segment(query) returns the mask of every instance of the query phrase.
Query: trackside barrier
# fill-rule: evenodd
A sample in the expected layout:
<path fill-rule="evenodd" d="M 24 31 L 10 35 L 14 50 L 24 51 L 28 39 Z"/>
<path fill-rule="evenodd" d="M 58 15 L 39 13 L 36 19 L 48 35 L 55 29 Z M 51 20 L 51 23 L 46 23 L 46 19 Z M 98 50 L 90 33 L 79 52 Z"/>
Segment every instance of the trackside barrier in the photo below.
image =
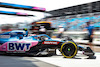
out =
<path fill-rule="evenodd" d="M 88 40 L 73 40 L 78 44 L 82 44 L 86 45 L 88 42 Z M 91 43 L 95 46 L 100 46 L 100 41 L 94 41 Z"/>
<path fill-rule="evenodd" d="M 83 36 L 84 38 L 87 33 L 88 35 L 88 31 L 65 31 L 64 33 L 63 31 L 63 36 L 68 36 L 72 38 L 77 44 L 84 44 L 84 45 L 88 43 L 88 40 L 82 40 L 83 38 Z M 100 46 L 100 31 L 95 31 L 94 34 L 94 39 L 92 43 L 92 44 L 96 46 Z M 58 32 L 53 32 L 53 34 L 57 34 L 56 35 L 60 33 Z M 76 37 L 78 38 L 74 38 L 74 36 Z"/>

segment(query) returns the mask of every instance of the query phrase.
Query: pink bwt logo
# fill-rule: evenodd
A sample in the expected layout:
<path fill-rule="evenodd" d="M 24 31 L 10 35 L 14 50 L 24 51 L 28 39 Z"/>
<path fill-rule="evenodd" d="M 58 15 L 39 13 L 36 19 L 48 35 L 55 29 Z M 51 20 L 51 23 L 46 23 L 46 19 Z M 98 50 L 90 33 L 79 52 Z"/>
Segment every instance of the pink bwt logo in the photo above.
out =
<path fill-rule="evenodd" d="M 24 51 L 24 48 L 27 52 L 30 48 L 31 44 L 29 43 L 8 43 L 7 48 L 8 46 L 8 51 Z"/>

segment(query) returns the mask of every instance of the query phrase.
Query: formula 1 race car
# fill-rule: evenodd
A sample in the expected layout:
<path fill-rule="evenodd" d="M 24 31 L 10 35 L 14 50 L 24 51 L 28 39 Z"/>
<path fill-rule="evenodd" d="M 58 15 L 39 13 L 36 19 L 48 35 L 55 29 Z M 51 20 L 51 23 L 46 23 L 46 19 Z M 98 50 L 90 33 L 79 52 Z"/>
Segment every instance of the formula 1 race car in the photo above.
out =
<path fill-rule="evenodd" d="M 0 53 L 8 54 L 11 53 L 17 53 L 15 54 L 19 53 L 23 53 L 27 54 L 36 55 L 34 56 L 42 54 L 42 52 L 43 52 L 47 49 L 54 48 L 59 49 L 63 56 L 67 58 L 72 58 L 76 56 L 78 50 L 80 50 L 84 51 L 84 54 L 88 56 L 93 56 L 94 54 L 94 53 L 89 47 L 86 49 L 82 48 L 84 47 L 79 46 L 69 37 L 68 36 L 62 39 L 57 40 L 55 39 L 50 38 L 48 35 L 45 34 L 30 36 L 25 37 L 27 36 L 22 36 L 20 35 L 25 35 L 25 32 L 23 31 L 24 32 L 20 31 L 21 32 L 17 31 L 18 32 L 14 31 L 12 34 L 12 30 L 11 32 L 7 32 L 7 33 L 0 34 L 0 45 L 1 43 L 0 48 Z M 15 34 L 17 35 L 14 35 Z M 85 53 L 86 52 L 88 53 Z"/>
<path fill-rule="evenodd" d="M 26 31 L 22 30 L 12 30 L 14 31 L 7 32 L 0 34 L 0 44 L 2 44 L 9 41 L 10 38 L 13 38 L 22 36 L 26 36 Z"/>

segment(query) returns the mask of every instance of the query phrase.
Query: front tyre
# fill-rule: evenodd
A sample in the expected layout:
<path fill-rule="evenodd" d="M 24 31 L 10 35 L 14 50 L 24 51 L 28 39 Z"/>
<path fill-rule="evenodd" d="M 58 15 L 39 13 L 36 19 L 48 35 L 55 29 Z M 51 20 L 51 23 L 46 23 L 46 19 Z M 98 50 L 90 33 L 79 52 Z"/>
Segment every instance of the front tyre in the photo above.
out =
<path fill-rule="evenodd" d="M 74 42 L 70 41 L 66 42 L 61 45 L 61 52 L 64 57 L 69 58 L 73 58 L 77 53 L 77 46 Z"/>

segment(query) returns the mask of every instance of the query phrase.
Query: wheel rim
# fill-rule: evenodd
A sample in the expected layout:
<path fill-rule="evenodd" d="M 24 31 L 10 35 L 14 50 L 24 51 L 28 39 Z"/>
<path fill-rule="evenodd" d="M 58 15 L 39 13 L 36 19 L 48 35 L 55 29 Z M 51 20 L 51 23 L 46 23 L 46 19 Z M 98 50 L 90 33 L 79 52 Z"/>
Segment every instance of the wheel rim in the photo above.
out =
<path fill-rule="evenodd" d="M 66 42 L 62 44 L 61 49 L 62 55 L 67 58 L 71 58 L 74 57 L 77 53 L 77 45 L 73 42 L 69 41 L 67 44 Z"/>
<path fill-rule="evenodd" d="M 62 52 L 67 56 L 72 56 L 73 55 L 75 51 L 75 46 L 74 48 L 73 44 L 69 43 L 70 44 L 65 44 L 62 49 Z"/>

